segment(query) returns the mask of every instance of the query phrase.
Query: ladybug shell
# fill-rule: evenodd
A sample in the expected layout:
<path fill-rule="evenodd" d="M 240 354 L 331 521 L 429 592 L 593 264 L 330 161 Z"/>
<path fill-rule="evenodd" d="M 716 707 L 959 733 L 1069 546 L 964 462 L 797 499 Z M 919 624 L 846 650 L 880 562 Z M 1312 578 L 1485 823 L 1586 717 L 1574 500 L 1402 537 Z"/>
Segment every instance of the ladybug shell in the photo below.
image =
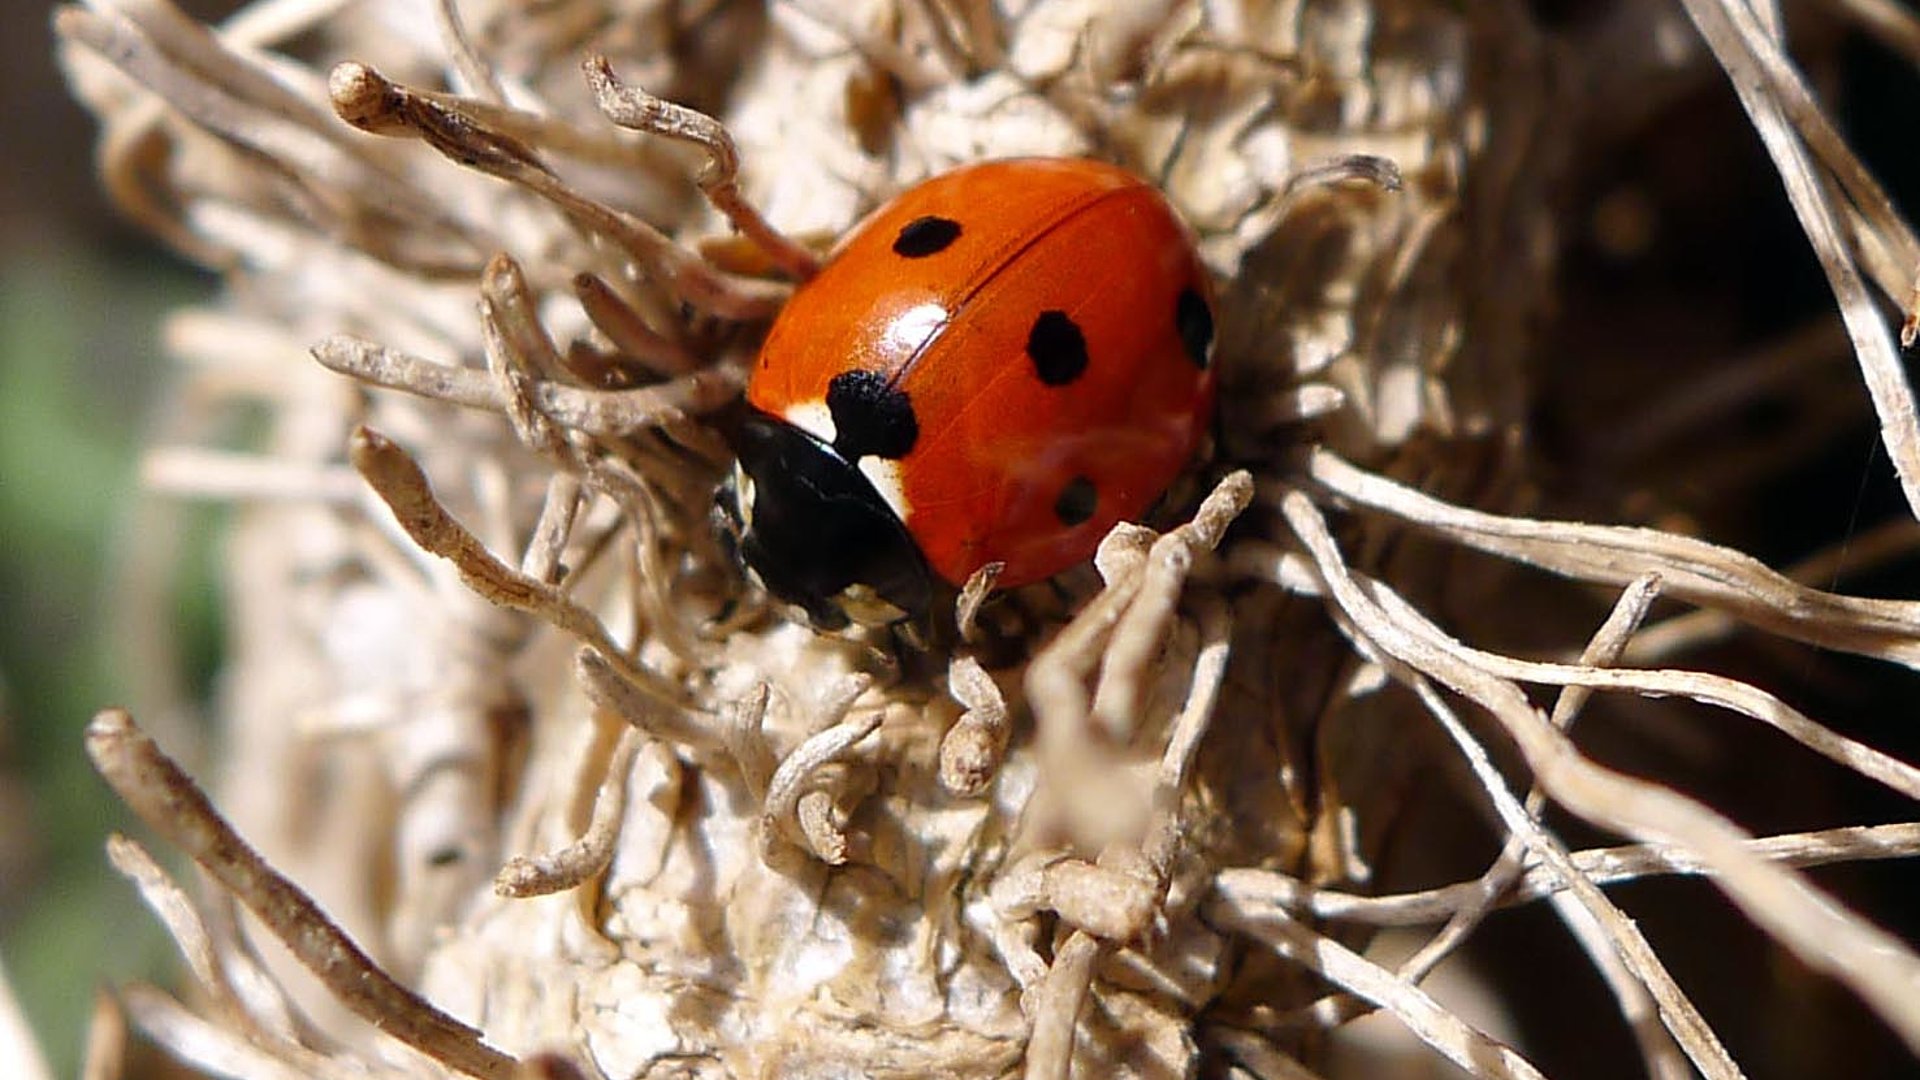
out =
<path fill-rule="evenodd" d="M 1122 169 L 1089 160 L 1025 159 L 974 164 L 929 180 L 876 211 L 839 246 L 820 273 L 797 290 L 769 332 L 746 392 L 752 408 L 806 431 L 860 471 L 903 524 L 932 572 L 956 586 L 989 561 L 1005 562 L 997 584 L 1006 588 L 1044 579 L 1087 558 L 1114 523 L 1142 515 L 1180 472 L 1210 420 L 1214 391 L 1212 289 L 1187 229 L 1158 190 Z"/>

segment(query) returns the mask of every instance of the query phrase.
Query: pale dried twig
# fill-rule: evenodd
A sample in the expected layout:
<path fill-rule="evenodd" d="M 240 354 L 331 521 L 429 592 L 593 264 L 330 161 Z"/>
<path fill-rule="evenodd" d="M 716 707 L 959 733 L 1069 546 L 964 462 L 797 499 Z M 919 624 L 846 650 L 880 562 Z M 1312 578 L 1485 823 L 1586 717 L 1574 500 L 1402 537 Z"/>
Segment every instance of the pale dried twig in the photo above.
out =
<path fill-rule="evenodd" d="M 560 425 L 592 435 L 621 436 L 646 428 L 677 412 L 696 414 L 709 412 L 735 397 L 744 383 L 744 374 L 736 365 L 724 363 L 688 373 L 662 384 L 623 391 L 603 391 L 544 381 L 532 382 L 527 391 L 538 412 Z M 314 345 L 313 356 L 325 367 L 370 383 L 466 407 L 506 413 L 509 403 L 496 378 L 485 371 L 427 360 L 346 335 L 333 335 Z"/>
<path fill-rule="evenodd" d="M 0 966 L 0 1066 L 5 1066 L 8 1074 L 22 1080 L 50 1080 L 53 1076 L 25 1019 L 4 966 Z"/>
<path fill-rule="evenodd" d="M 1791 639 L 1920 667 L 1920 603 L 1844 596 L 1807 588 L 1773 571 L 1747 555 L 1695 539 L 1649 529 L 1503 517 L 1445 503 L 1380 476 L 1360 470 L 1327 450 L 1317 448 L 1309 457 L 1309 476 L 1330 496 L 1370 510 L 1384 512 L 1420 530 L 1435 533 L 1474 548 L 1580 580 L 1623 586 L 1645 573 L 1659 574 L 1666 595 L 1726 612 L 1746 622 Z"/>
<path fill-rule="evenodd" d="M 484 1043 L 478 1031 L 453 1019 L 389 977 L 325 915 L 306 893 L 273 870 L 229 826 L 190 779 L 147 738 L 124 711 L 107 710 L 97 714 L 86 730 L 86 747 L 96 769 L 114 790 L 147 824 L 196 861 L 249 908 L 349 1009 L 381 1030 L 440 1062 L 486 1080 L 511 1080 L 516 1060 Z"/>
<path fill-rule="evenodd" d="M 1882 440 L 1898 476 L 1911 513 L 1920 518 L 1920 426 L 1913 394 L 1893 339 L 1861 278 L 1835 196 L 1823 181 L 1836 179 L 1883 242 L 1894 248 L 1893 263 L 1906 274 L 1920 262 L 1920 247 L 1885 193 L 1826 120 L 1809 89 L 1779 48 L 1780 27 L 1763 27 L 1747 4 L 1715 0 L 1683 0 L 1686 10 L 1729 77 L 1779 173 L 1792 206 L 1819 259 L 1853 343 L 1864 382 L 1881 423 Z M 1883 292 L 1902 301 L 1909 278 L 1881 281 Z M 1814 151 L 1826 172 L 1816 173 Z"/>
<path fill-rule="evenodd" d="M 1227 869 L 1218 874 L 1213 888 L 1236 903 L 1253 907 L 1278 906 L 1307 918 L 1356 922 L 1379 927 L 1430 925 L 1479 906 L 1485 888 L 1478 878 L 1416 892 L 1381 896 L 1363 896 L 1312 886 L 1283 874 L 1257 870 Z M 1744 846 L 1757 857 L 1794 867 L 1920 856 L 1920 821 L 1888 825 L 1862 826 L 1752 838 Z M 1572 863 L 1581 876 L 1601 886 L 1668 874 L 1711 876 L 1713 868 L 1692 852 L 1672 844 L 1638 844 L 1572 852 Z M 1494 899 L 1495 908 L 1504 908 L 1535 902 L 1563 891 L 1566 883 L 1549 869 L 1528 865 L 1508 890 Z"/>
<path fill-rule="evenodd" d="M 1025 1080 L 1067 1080 L 1071 1072 L 1075 1028 L 1091 987 L 1093 966 L 1103 950 L 1101 940 L 1084 930 L 1075 930 L 1057 950 L 1044 978 L 1031 992 L 1031 1033 L 1026 1050 Z"/>
<path fill-rule="evenodd" d="M 1374 964 L 1331 939 L 1321 935 L 1277 909 L 1259 910 L 1215 898 L 1205 906 L 1210 920 L 1252 935 L 1288 958 L 1399 1018 L 1417 1037 L 1472 1076 L 1509 1080 L 1543 1080 L 1543 1075 L 1521 1055 L 1456 1017 L 1421 989 Z"/>
<path fill-rule="evenodd" d="M 1671 790 L 1631 778 L 1584 759 L 1562 733 L 1543 720 L 1515 685 L 1461 661 L 1416 635 L 1376 606 L 1348 575 L 1317 511 L 1303 494 L 1291 493 L 1282 499 L 1283 513 L 1311 552 L 1338 605 L 1374 646 L 1483 706 L 1512 735 L 1543 788 L 1563 806 L 1595 824 L 1633 835 L 1687 844 L 1717 869 L 1716 883 L 1745 912 L 1813 968 L 1828 972 L 1861 995 L 1912 1047 L 1920 1048 L 1920 960 L 1896 939 L 1830 903 L 1796 873 L 1754 857 L 1743 845 L 1749 837 L 1706 807 Z"/>
<path fill-rule="evenodd" d="M 702 722 L 704 718 L 663 704 L 659 699 L 628 678 L 621 667 L 609 660 L 594 646 L 584 646 L 575 654 L 575 673 L 590 701 L 653 738 L 695 750 L 715 750 L 727 745 L 725 732 Z"/>
<path fill-rule="evenodd" d="M 95 989 L 86 1035 L 84 1052 L 79 1073 L 80 1080 L 123 1080 L 126 1073 L 127 1022 L 125 1013 L 113 993 L 104 988 Z M 50 1080 L 51 1074 L 42 1065 L 37 1072 L 33 1064 L 16 1062 L 13 1067 L 22 1080 Z M 28 1039 L 23 1045 L 32 1045 Z"/>
<path fill-rule="evenodd" d="M 1650 1075 L 1663 1080 L 1683 1080 L 1689 1073 L 1671 1038 L 1662 1030 L 1646 989 L 1623 964 L 1607 933 L 1578 903 L 1578 898 L 1557 893 L 1552 899 L 1564 923 L 1577 938 L 1611 988 L 1640 1047 Z M 1443 928 L 1400 967 L 1400 975 L 1418 982 L 1473 931 L 1491 909 L 1494 902 L 1525 870 L 1526 837 L 1510 834 L 1499 856 L 1481 876 L 1478 902 L 1453 914 Z M 1619 659 L 1658 593 L 1658 578 L 1650 574 L 1634 581 L 1619 597 L 1611 613 L 1580 656 L 1581 665 L 1605 668 Z M 1549 717 L 1551 724 L 1567 731 L 1592 691 L 1584 686 L 1564 686 Z M 1676 999 L 1687 1013 L 1695 1011 L 1671 981 L 1654 956 L 1652 961 L 1664 995 Z M 1528 820 L 1536 820 L 1545 804 L 1545 795 L 1536 784 L 1529 788 L 1522 809 Z M 1561 880 L 1570 883 L 1585 877 L 1571 857 L 1565 865 L 1544 868 L 1558 874 L 1573 866 L 1573 875 Z M 1728 1064 L 1724 1050 L 1707 1047 L 1702 1050 Z M 1644 948 L 1644 942 L 1629 942 L 1629 948 Z M 1687 1023 L 1704 1027 L 1695 1016 Z M 1626 928 L 1637 937 L 1629 921 Z"/>
<path fill-rule="evenodd" d="M 621 821 L 626 809 L 628 780 L 644 737 L 639 729 L 631 727 L 623 730 L 607 762 L 605 775 L 594 803 L 588 828 L 575 842 L 538 856 L 517 856 L 508 860 L 495 877 L 494 888 L 499 896 L 519 898 L 545 895 L 571 889 L 605 870 L 614 855 Z M 584 649 L 581 656 L 594 655 Z"/>
<path fill-rule="evenodd" d="M 871 676 L 854 673 L 831 688 L 816 710 L 814 723 L 830 725 L 814 733 L 781 760 L 767 784 L 761 819 L 762 844 L 769 844 L 777 837 L 800 840 L 829 863 L 844 861 L 845 853 L 837 827 L 822 828 L 827 824 L 816 815 L 811 830 L 803 828 L 797 816 L 803 797 L 809 794 L 809 783 L 821 769 L 878 729 L 885 714 L 881 709 L 868 708 L 847 716 L 854 703 L 871 685 Z"/>
<path fill-rule="evenodd" d="M 115 833 L 107 838 L 107 854 L 115 869 L 135 885 L 143 899 L 169 933 L 198 985 L 210 998 L 221 1021 L 291 1063 L 305 1062 L 309 1068 L 318 1068 L 323 1059 L 295 1043 L 291 1017 L 283 998 L 277 1001 L 278 1008 L 270 1016 L 258 1017 L 247 1007 L 231 981 L 222 956 L 194 904 L 138 843 Z"/>
<path fill-rule="evenodd" d="M 975 659 L 957 655 L 949 666 L 948 692 L 966 709 L 942 738 L 938 770 L 943 788 L 956 795 L 965 797 L 978 796 L 991 782 L 1004 755 L 1011 728 L 1007 707 L 998 687 Z"/>
<path fill-rule="evenodd" d="M 1736 1080 L 1743 1075 L 1713 1030 L 1679 986 L 1635 923 L 1614 905 L 1597 886 L 1578 872 L 1564 846 L 1528 814 L 1506 785 L 1494 763 L 1426 678 L 1402 672 L 1400 677 L 1409 678 L 1423 703 L 1459 748 L 1513 838 L 1518 840 L 1565 884 L 1567 892 L 1555 896 L 1556 905 L 1564 896 L 1578 901 L 1560 911 L 1578 941 L 1588 951 L 1661 1075 L 1683 1072 L 1666 1041 L 1649 1032 L 1643 1021 L 1649 1010 L 1649 995 L 1666 1027 L 1702 1075 L 1712 1080 Z"/>
<path fill-rule="evenodd" d="M 723 317 L 754 321 L 771 317 L 789 290 L 769 283 L 734 277 L 718 271 L 637 217 L 584 196 L 560 180 L 549 168 L 539 162 L 528 145 L 504 132 L 487 128 L 475 115 L 461 111 L 458 101 L 433 99 L 390 81 L 365 65 L 350 62 L 337 65 L 329 77 L 329 94 L 342 120 L 375 134 L 418 137 L 455 162 L 514 183 L 551 203 L 580 224 L 625 249 L 659 281 L 687 303 Z"/>
<path fill-rule="evenodd" d="M 399 446 L 363 426 L 352 435 L 350 454 L 353 463 L 393 513 L 407 534 L 424 550 L 450 561 L 470 589 L 495 604 L 540 617 L 595 649 L 637 687 L 671 705 L 687 707 L 683 690 L 644 668 L 616 644 L 601 621 L 559 589 L 509 568 L 490 553 L 436 501 L 420 468 Z"/>
<path fill-rule="evenodd" d="M 664 100 L 620 82 L 606 56 L 596 55 L 584 59 L 582 69 L 600 110 L 616 125 L 690 143 L 708 155 L 697 182 L 707 198 L 735 227 L 793 279 L 804 282 L 818 272 L 821 263 L 813 253 L 774 228 L 756 208 L 742 197 L 738 185 L 738 155 L 731 137 L 717 121 L 697 111 Z"/>

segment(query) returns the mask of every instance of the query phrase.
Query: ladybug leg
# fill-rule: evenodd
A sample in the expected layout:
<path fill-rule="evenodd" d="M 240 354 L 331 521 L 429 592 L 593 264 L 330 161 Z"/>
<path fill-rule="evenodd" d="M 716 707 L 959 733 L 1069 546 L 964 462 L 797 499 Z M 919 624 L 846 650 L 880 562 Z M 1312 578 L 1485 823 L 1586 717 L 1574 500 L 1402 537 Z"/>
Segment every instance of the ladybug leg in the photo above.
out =
<path fill-rule="evenodd" d="M 821 260 L 804 246 L 777 230 L 740 193 L 738 183 L 738 152 L 728 131 L 712 117 L 654 96 L 619 81 L 606 57 L 595 55 L 584 61 L 583 69 L 601 112 L 618 126 L 690 143 L 705 151 L 708 160 L 696 181 L 709 202 L 788 276 L 803 283 L 818 272 Z"/>

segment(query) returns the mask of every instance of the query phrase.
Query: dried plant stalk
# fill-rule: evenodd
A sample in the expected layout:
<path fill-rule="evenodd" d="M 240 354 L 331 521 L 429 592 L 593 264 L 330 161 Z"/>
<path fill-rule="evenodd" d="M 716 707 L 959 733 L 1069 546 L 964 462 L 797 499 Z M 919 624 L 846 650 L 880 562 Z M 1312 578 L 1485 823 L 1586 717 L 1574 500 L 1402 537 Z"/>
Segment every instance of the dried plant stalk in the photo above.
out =
<path fill-rule="evenodd" d="M 1655 109 L 1676 71 L 1640 44 L 1590 84 L 1619 91 L 1595 107 L 1521 4 L 896 0 L 507 5 L 442 1 L 416 23 L 366 5 L 264 0 L 207 29 L 162 0 L 105 0 L 54 19 L 74 89 L 102 119 L 102 182 L 143 228 L 228 278 L 222 300 L 171 325 L 188 396 L 209 415 L 238 400 L 266 403 L 265 431 L 245 448 L 176 439 L 149 455 L 147 479 L 167 494 L 240 501 L 229 557 L 233 634 L 219 812 L 116 711 L 100 715 L 89 745 L 118 790 L 225 890 L 196 905 L 125 840 L 110 849 L 183 948 L 199 1004 L 136 985 L 121 995 L 132 1026 L 193 1068 L 231 1076 L 1314 1076 L 1348 1020 L 1378 1009 L 1405 1027 L 1414 1057 L 1438 1055 L 1479 1077 L 1543 1075 L 1496 1025 L 1467 1022 L 1425 979 L 1505 908 L 1546 898 L 1605 978 L 1650 1075 L 1740 1076 L 1735 1043 L 1710 1027 L 1603 883 L 1698 873 L 1810 968 L 1831 973 L 1920 1050 L 1914 950 L 1817 893 L 1793 867 L 1914 855 L 1920 827 L 1902 822 L 1754 839 L 1682 792 L 1599 765 L 1567 733 L 1590 699 L 1679 697 L 1748 716 L 1901 798 L 1920 799 L 1920 771 L 1764 688 L 1716 673 L 1631 666 L 1714 636 L 1758 635 L 1920 667 L 1920 606 L 1843 594 L 1712 541 L 1627 524 L 1614 506 L 1583 522 L 1532 517 L 1511 482 L 1529 472 L 1524 431 L 1539 393 L 1529 337 L 1557 287 L 1555 203 L 1585 138 Z M 741 393 L 763 327 L 841 233 L 888 194 L 959 161 L 1019 154 L 1097 154 L 1154 178 L 1190 220 L 1219 285 L 1222 404 L 1213 447 L 1147 524 L 1117 526 L 1088 567 L 1002 596 L 984 569 L 926 641 L 868 629 L 816 635 L 740 580 L 707 523 L 728 450 L 715 420 Z M 1916 507 L 1920 432 L 1875 289 L 1911 308 L 1920 243 L 1815 100 L 1764 4 L 1687 0 L 1684 11 L 1737 88 L 1830 279 L 1884 442 Z M 1385 838 L 1459 792 L 1417 790 L 1421 772 L 1452 776 L 1497 832 L 1444 886 L 1378 880 Z M 1541 572 L 1624 592 L 1604 628 L 1470 599 L 1529 593 Z M 1609 13 L 1593 43 L 1666 41 L 1673 14 L 1642 3 Z M 1550 803 L 1635 843 L 1575 852 L 1541 819 Z M 1360 951 L 1377 926 L 1435 927 L 1397 968 Z M 1860 0 L 1841 7 L 1900 48 L 1920 39 L 1912 17 Z M 1653 443 L 1712 411 L 1687 396 L 1640 426 Z M 255 954 L 237 899 L 296 955 Z M 1519 747 L 1523 797 L 1475 719 Z M 1911 525 L 1873 536 L 1888 558 L 1912 549 Z M 1642 629 L 1655 596 L 1689 609 Z M 1519 683 L 1560 687 L 1548 716 Z M 1517 639 L 1524 657 L 1467 642 Z"/>

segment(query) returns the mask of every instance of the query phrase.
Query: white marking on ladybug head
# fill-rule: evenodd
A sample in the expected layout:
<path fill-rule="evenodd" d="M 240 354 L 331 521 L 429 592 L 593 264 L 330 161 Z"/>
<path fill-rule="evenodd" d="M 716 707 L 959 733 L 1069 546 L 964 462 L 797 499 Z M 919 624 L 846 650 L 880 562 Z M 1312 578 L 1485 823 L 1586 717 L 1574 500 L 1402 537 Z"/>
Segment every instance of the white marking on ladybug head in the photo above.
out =
<path fill-rule="evenodd" d="M 900 462 L 883 458 L 876 455 L 866 455 L 857 460 L 857 468 L 873 486 L 877 492 L 903 524 L 907 521 L 910 508 L 905 495 Z"/>
<path fill-rule="evenodd" d="M 781 417 L 784 421 L 806 432 L 831 447 L 837 437 L 837 428 L 824 398 L 791 404 Z"/>

